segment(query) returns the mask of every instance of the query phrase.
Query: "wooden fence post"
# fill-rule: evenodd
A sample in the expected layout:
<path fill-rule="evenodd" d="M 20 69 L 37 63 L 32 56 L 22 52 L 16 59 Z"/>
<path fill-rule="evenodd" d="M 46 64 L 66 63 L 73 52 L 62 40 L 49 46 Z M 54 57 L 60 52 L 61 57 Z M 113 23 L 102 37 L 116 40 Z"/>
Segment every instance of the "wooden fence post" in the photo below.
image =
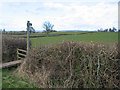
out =
<path fill-rule="evenodd" d="M 18 47 L 17 49 L 17 61 L 18 59 Z"/>
<path fill-rule="evenodd" d="M 29 54 L 30 47 L 29 34 L 29 29 L 31 28 L 29 28 L 31 24 L 30 25 L 30 21 L 27 21 L 27 54 Z"/>

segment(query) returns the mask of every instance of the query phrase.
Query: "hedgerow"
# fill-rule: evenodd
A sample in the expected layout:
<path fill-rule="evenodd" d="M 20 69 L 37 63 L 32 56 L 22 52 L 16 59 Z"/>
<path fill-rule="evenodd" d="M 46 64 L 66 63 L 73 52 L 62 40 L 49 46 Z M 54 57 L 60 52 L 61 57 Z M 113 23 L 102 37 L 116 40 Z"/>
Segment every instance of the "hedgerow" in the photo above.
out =
<path fill-rule="evenodd" d="M 117 44 L 109 45 L 105 45 L 98 43 L 89 44 L 76 42 L 69 42 L 65 41 L 60 44 L 51 46 L 48 46 L 42 47 L 35 49 L 31 50 L 30 54 L 29 55 L 24 61 L 18 69 L 19 72 L 18 72 L 20 76 L 24 76 L 24 77 L 29 79 L 31 83 L 33 83 L 39 87 L 42 88 L 120 88 L 120 78 L 119 72 L 118 72 L 120 68 L 119 63 L 120 59 L 119 58 Z"/>
<path fill-rule="evenodd" d="M 26 50 L 27 43 L 26 39 L 22 38 L 18 38 L 12 37 L 3 36 L 2 41 L 2 58 L 3 62 L 5 62 L 12 61 L 17 59 L 17 54 L 16 56 L 17 50 L 17 48 L 24 49 Z"/>

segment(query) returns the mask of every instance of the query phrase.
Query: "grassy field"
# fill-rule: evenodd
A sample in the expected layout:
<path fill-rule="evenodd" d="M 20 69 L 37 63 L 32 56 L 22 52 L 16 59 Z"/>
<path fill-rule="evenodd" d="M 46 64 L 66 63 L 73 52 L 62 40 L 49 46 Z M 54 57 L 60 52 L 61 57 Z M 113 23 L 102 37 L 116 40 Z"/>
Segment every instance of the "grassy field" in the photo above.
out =
<path fill-rule="evenodd" d="M 3 77 L 2 84 L 2 88 L 36 88 L 36 87 L 28 82 L 28 81 L 21 78 L 16 77 L 13 73 L 15 70 L 15 68 L 11 70 L 5 69 L 2 70 L 2 79 Z"/>
<path fill-rule="evenodd" d="M 111 32 L 113 33 L 109 32 L 98 32 L 94 33 L 85 34 L 77 35 L 68 35 L 64 36 L 66 35 L 62 36 L 50 37 L 45 37 L 35 38 L 31 38 L 32 44 L 32 48 L 33 48 L 43 45 L 51 45 L 55 44 L 60 43 L 64 40 L 67 41 L 72 41 L 70 40 L 81 42 L 88 42 L 89 43 L 91 41 L 96 42 L 107 43 L 118 42 L 118 33 L 116 32 Z"/>
<path fill-rule="evenodd" d="M 61 36 L 47 37 L 31 38 L 30 38 L 32 42 L 32 48 L 34 48 L 44 45 L 51 45 L 55 44 L 54 45 L 62 42 L 63 40 L 68 41 L 72 41 L 72 40 L 76 42 L 78 41 L 79 42 L 83 42 L 90 43 L 90 41 L 93 41 L 93 43 L 99 42 L 104 43 L 109 43 L 118 42 L 118 33 L 116 32 L 95 32 L 97 33 L 92 33 L 77 35 L 67 35 Z M 13 75 L 12 72 L 15 70 L 10 71 L 6 69 L 3 69 L 3 88 L 35 88 L 35 86 L 30 84 L 27 80 L 23 80 L 22 78 L 18 78 Z M 71 34 L 86 33 L 84 32 L 53 32 L 51 33 L 50 34 L 50 35 L 57 34 Z M 31 34 L 34 35 L 45 35 L 45 33 L 34 33 L 36 34 Z M 13 36 L 26 36 L 24 35 L 10 35 Z"/>

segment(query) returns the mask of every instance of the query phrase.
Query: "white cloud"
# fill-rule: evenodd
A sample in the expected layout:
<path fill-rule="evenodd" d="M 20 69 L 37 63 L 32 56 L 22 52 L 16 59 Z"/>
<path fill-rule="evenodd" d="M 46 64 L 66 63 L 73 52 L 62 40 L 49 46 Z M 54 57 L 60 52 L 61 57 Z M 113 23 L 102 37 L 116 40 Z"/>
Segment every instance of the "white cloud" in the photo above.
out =
<path fill-rule="evenodd" d="M 118 2 L 120 0 L 1 0 L 1 2 Z"/>
<path fill-rule="evenodd" d="M 44 3 L 45 8 L 46 7 L 59 8 L 63 8 L 65 6 L 59 3 Z"/>
<path fill-rule="evenodd" d="M 80 24 L 81 28 L 86 28 L 85 26 L 83 27 L 81 26 L 84 25 L 88 26 L 92 25 L 90 26 L 92 27 L 87 29 L 93 29 L 94 26 L 94 29 L 101 28 L 101 27 L 104 28 L 109 28 L 114 26 L 117 27 L 118 8 L 117 5 L 109 4 L 101 3 L 95 4 L 97 5 L 90 6 L 79 4 L 81 5 L 76 5 L 76 6 L 71 4 L 69 7 L 69 5 L 67 6 L 66 4 L 66 6 L 62 4 L 58 3 L 45 3 L 44 5 L 48 7 L 55 8 L 61 8 L 66 12 L 64 17 L 57 17 L 54 22 L 55 22 L 55 24 L 59 27 L 63 25 L 63 27 L 68 29 L 72 29 L 77 28 L 75 29 L 80 29 L 80 27 L 73 27 L 77 25 L 79 26 Z"/>
<path fill-rule="evenodd" d="M 0 2 L 0 13 L 2 9 L 2 2 Z"/>
<path fill-rule="evenodd" d="M 48 7 L 46 8 L 60 9 L 63 11 L 60 13 L 64 15 L 60 16 L 62 15 L 56 15 L 56 11 L 54 11 L 54 15 L 50 16 L 48 15 L 50 14 L 45 15 L 29 13 L 30 14 L 20 15 L 17 13 L 18 14 L 13 14 L 10 19 L 8 18 L 0 18 L 5 22 L 0 22 L 3 23 L 7 23 L 8 26 L 4 26 L 5 29 L 6 27 L 9 31 L 10 27 L 12 31 L 12 29 L 19 29 L 25 30 L 26 28 L 26 24 L 27 20 L 29 20 L 33 23 L 33 27 L 38 30 L 43 30 L 42 25 L 44 21 L 49 21 L 56 26 L 53 28 L 57 30 L 73 29 L 90 30 L 97 30 L 99 28 L 107 28 L 114 27 L 112 26 L 118 27 L 117 23 L 118 21 L 118 9 L 117 4 L 112 4 L 103 2 L 91 5 L 90 6 L 86 4 L 78 3 L 70 3 L 64 4 L 66 3 L 62 3 L 44 2 L 42 6 L 43 8 Z M 30 9 L 34 12 L 44 13 L 39 10 L 40 11 L 35 11 L 35 9 Z M 32 7 L 40 8 L 37 6 L 31 6 L 31 8 L 34 8 Z M 26 8 L 23 10 L 20 11 L 24 11 Z M 48 13 L 50 12 L 45 11 Z M 111 1 L 113 0 L 109 0 Z"/>

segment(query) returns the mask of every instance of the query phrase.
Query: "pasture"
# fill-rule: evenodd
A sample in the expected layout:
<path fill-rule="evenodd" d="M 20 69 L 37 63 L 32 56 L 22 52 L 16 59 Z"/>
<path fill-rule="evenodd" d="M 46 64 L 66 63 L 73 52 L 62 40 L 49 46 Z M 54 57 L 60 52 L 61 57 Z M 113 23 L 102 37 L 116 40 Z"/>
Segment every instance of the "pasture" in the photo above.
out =
<path fill-rule="evenodd" d="M 30 38 L 31 42 L 32 42 L 32 46 L 30 47 L 34 48 L 45 45 L 51 45 L 55 44 L 54 45 L 62 42 L 63 40 L 66 41 L 82 42 L 90 43 L 88 42 L 93 41 L 95 43 L 99 42 L 100 43 L 111 43 L 118 42 L 118 32 L 93 32 L 93 33 L 85 31 L 79 32 L 81 31 L 74 31 L 76 32 L 70 31 L 72 32 L 51 32 L 49 33 L 49 37 L 47 37 L 45 32 L 41 33 L 33 33 L 29 35 L 32 36 L 39 36 L 34 38 Z M 7 36 L 14 37 L 25 37 L 28 35 L 9 35 Z M 43 37 L 38 37 L 40 36 L 45 36 Z M 65 33 L 67 35 L 64 35 Z M 62 33 L 63 35 L 61 35 Z"/>
<path fill-rule="evenodd" d="M 69 41 L 80 42 L 89 43 L 87 44 L 92 43 L 89 41 L 93 41 L 93 43 L 97 43 L 110 44 L 117 43 L 118 41 L 118 32 L 96 32 L 92 33 L 84 32 L 51 32 L 47 38 L 46 33 L 33 33 L 29 36 L 46 36 L 44 37 L 40 37 L 30 38 L 32 45 L 32 46 L 30 47 L 35 48 L 42 46 L 50 46 L 59 44 L 63 41 Z M 28 81 L 14 76 L 15 75 L 11 73 L 15 70 L 11 71 L 8 70 L 4 69 L 3 69 L 3 87 L 5 88 L 9 87 L 7 88 L 21 88 L 19 87 L 26 88 L 35 88 L 35 86 L 30 84 Z M 10 35 L 8 36 L 15 37 L 22 37 L 27 35 Z M 57 36 L 58 35 L 60 34 L 73 34 L 71 35 L 63 35 Z M 80 34 L 83 33 L 85 34 Z M 56 36 L 54 36 L 55 34 Z"/>
<path fill-rule="evenodd" d="M 95 43 L 99 42 L 100 43 L 111 43 L 118 42 L 118 33 L 116 32 L 110 33 L 112 32 L 96 32 L 94 33 L 89 33 L 77 35 L 66 35 L 62 36 L 48 37 L 33 38 L 30 39 L 32 43 L 32 48 L 34 48 L 45 45 L 51 45 L 60 43 L 64 40 L 65 41 L 70 41 L 79 42 L 83 42 L 90 43 L 90 41 L 93 41 Z"/>

